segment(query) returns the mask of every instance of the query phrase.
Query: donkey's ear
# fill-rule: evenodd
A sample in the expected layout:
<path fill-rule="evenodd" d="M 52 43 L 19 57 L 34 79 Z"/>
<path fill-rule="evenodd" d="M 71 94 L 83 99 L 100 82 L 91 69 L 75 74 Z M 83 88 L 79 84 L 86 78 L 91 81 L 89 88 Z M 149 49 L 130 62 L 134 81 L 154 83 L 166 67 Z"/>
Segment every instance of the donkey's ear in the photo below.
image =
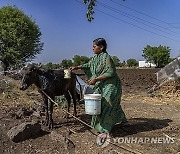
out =
<path fill-rule="evenodd" d="M 39 66 L 37 64 L 33 63 L 29 65 L 32 65 L 30 66 L 30 70 L 35 70 L 39 69 Z"/>
<path fill-rule="evenodd" d="M 39 64 L 36 66 L 38 69 L 42 68 L 42 64 Z"/>

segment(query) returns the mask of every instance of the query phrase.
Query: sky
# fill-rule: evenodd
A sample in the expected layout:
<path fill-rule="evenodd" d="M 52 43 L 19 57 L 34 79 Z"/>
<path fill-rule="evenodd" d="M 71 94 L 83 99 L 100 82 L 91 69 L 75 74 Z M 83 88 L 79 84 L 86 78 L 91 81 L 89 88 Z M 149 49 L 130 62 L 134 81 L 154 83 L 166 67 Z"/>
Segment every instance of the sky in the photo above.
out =
<path fill-rule="evenodd" d="M 97 0 L 97 3 L 94 9 L 95 10 L 94 19 L 92 22 L 88 22 L 86 16 L 87 6 L 82 3 L 83 0 L 9 0 L 0 0 L 0 8 L 9 5 L 15 5 L 27 15 L 32 17 L 39 27 L 42 34 L 41 40 L 44 44 L 43 50 L 34 60 L 34 62 L 40 62 L 44 64 L 50 62 L 55 63 L 59 63 L 64 59 L 71 59 L 76 55 L 91 57 L 93 56 L 92 45 L 93 40 L 97 38 L 102 37 L 106 39 L 108 48 L 106 49 L 111 56 L 117 56 L 121 61 L 133 58 L 137 60 L 145 60 L 142 56 L 143 49 L 148 45 L 153 46 L 157 46 L 161 45 L 170 47 L 171 51 L 171 57 L 173 58 L 180 55 L 180 13 L 179 9 L 180 5 L 180 0 L 102 0 Z"/>

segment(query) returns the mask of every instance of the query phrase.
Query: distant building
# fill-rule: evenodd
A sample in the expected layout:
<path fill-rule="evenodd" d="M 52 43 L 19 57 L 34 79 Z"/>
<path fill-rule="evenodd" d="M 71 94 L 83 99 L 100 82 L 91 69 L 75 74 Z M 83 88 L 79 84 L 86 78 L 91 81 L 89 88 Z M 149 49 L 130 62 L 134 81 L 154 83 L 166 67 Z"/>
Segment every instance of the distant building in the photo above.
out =
<path fill-rule="evenodd" d="M 139 61 L 139 67 L 142 67 L 140 68 L 145 67 L 156 67 L 156 65 L 155 64 L 144 61 Z"/>

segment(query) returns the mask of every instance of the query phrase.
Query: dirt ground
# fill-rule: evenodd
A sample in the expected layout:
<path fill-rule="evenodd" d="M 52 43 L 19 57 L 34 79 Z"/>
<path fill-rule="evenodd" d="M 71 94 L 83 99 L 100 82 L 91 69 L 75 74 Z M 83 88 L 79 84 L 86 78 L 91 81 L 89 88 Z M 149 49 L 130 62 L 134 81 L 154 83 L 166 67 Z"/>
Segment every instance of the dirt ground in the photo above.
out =
<path fill-rule="evenodd" d="M 55 127 L 51 132 L 44 126 L 42 126 L 42 131 L 37 137 L 17 143 L 10 141 L 7 135 L 8 130 L 17 125 L 25 121 L 40 120 L 44 118 L 44 116 L 38 118 L 32 115 L 20 118 L 14 116 L 17 111 L 23 107 L 30 110 L 35 110 L 42 101 L 42 99 L 37 91 L 37 89 L 33 87 L 25 91 L 19 91 L 19 81 L 8 77 L 0 76 L 0 153 L 3 154 L 36 154 L 34 153 L 43 154 L 74 153 L 81 154 L 85 153 L 92 154 L 92 153 L 115 154 L 121 153 L 122 154 L 140 153 L 155 154 L 160 153 L 165 154 L 174 153 L 180 153 L 180 119 L 179 121 L 180 113 L 180 96 L 179 89 L 173 90 L 175 85 L 171 84 L 165 86 L 153 93 L 149 94 L 147 93 L 156 80 L 156 75 L 157 69 L 118 69 L 118 74 L 122 80 L 123 94 L 121 104 L 124 111 L 127 116 L 128 121 L 128 125 L 116 125 L 113 129 L 111 143 L 106 146 L 107 147 L 102 148 L 97 145 L 95 131 L 90 129 L 71 117 L 69 120 L 63 119 L 64 114 L 60 108 L 55 107 L 53 116 L 55 125 Z M 84 104 L 78 104 L 77 109 L 79 118 L 87 123 L 91 122 L 91 116 L 84 114 Z M 75 148 L 65 148 L 62 143 L 58 139 L 58 135 L 62 135 L 74 142 Z M 52 139 L 52 132 L 56 133 L 56 139 Z"/>

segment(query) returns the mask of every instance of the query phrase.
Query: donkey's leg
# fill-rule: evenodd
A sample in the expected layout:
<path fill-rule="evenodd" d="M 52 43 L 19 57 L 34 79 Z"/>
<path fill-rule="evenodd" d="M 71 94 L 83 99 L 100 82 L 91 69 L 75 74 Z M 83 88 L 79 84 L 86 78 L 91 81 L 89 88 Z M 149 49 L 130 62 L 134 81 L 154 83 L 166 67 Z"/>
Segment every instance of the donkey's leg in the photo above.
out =
<path fill-rule="evenodd" d="M 72 97 L 73 101 L 74 109 L 74 116 L 77 116 L 76 105 L 77 96 L 76 95 L 76 89 L 72 89 L 71 92 Z"/>
<path fill-rule="evenodd" d="M 45 95 L 43 98 L 44 98 L 44 102 L 45 112 L 45 121 L 43 121 L 43 124 L 47 126 L 48 126 L 49 120 L 48 107 L 48 99 Z"/>
<path fill-rule="evenodd" d="M 73 100 L 74 110 L 74 116 L 77 116 L 76 105 L 77 96 L 76 93 L 77 92 L 76 89 L 76 77 L 75 77 L 73 78 L 72 79 L 72 84 L 71 82 L 70 92 Z"/>
<path fill-rule="evenodd" d="M 67 112 L 71 112 L 70 111 L 70 108 L 71 98 L 69 94 L 69 93 L 68 91 L 65 95 L 65 97 L 68 103 L 67 106 Z M 65 117 L 68 118 L 69 118 L 69 115 L 70 114 L 66 113 Z"/>
<path fill-rule="evenodd" d="M 48 125 L 49 129 L 53 129 L 53 120 L 52 116 L 53 112 L 53 103 L 50 99 L 49 101 L 48 104 L 49 110 L 48 108 L 49 116 L 49 124 Z M 55 98 L 54 96 L 51 97 L 53 101 Z"/>

